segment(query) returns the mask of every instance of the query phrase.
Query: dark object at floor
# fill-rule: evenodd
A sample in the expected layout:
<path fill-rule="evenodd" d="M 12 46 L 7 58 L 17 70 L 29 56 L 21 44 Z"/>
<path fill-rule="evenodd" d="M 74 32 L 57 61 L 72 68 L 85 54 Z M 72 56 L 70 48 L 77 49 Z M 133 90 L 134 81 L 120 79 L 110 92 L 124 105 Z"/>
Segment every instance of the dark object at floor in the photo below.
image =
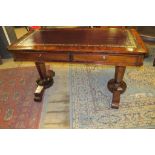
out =
<path fill-rule="evenodd" d="M 5 58 L 10 58 L 12 57 L 11 53 L 9 53 L 7 49 L 8 45 L 9 45 L 17 40 L 14 30 L 14 28 L 10 26 L 0 26 L 0 54 L 1 58 L 7 59 Z"/>
<path fill-rule="evenodd" d="M 141 27 L 137 27 L 138 33 L 139 31 L 140 35 L 144 41 L 151 42 L 155 42 L 155 26 L 139 26 Z"/>

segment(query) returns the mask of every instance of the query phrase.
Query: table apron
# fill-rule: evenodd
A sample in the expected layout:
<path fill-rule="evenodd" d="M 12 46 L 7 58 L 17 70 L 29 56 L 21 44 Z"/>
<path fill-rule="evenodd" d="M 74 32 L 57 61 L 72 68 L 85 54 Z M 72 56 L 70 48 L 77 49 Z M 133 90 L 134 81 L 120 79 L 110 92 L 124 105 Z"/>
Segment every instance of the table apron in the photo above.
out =
<path fill-rule="evenodd" d="M 136 55 L 118 54 L 98 54 L 86 53 L 82 54 L 78 53 L 51 53 L 27 53 L 21 52 L 23 53 L 13 53 L 15 61 L 26 61 L 45 62 L 63 62 L 82 63 L 88 63 L 103 64 L 107 65 L 124 66 L 142 66 L 143 64 L 144 55 Z"/>

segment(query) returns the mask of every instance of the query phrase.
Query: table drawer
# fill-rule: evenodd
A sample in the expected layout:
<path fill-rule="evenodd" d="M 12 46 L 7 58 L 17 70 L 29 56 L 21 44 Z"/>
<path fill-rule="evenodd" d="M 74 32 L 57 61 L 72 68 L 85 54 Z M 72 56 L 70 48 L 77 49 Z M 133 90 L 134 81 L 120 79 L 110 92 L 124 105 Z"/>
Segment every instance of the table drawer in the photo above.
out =
<path fill-rule="evenodd" d="M 69 61 L 69 54 L 42 54 L 44 55 L 40 56 L 40 58 L 46 61 Z"/>
<path fill-rule="evenodd" d="M 14 53 L 15 60 L 22 61 L 20 60 L 29 61 L 45 61 L 49 62 L 56 61 L 69 61 L 69 54 L 60 54 L 62 53 L 58 54 L 53 53 L 51 54 L 45 53 L 41 54 L 43 53 L 23 53 L 17 54 L 19 53 Z"/>
<path fill-rule="evenodd" d="M 83 54 L 77 54 L 73 55 L 73 62 L 93 62 L 105 64 L 118 65 L 124 66 L 125 65 L 142 65 L 143 57 L 144 56 L 129 55 L 131 56 L 119 55 L 105 55 L 107 54 L 103 55 Z"/>

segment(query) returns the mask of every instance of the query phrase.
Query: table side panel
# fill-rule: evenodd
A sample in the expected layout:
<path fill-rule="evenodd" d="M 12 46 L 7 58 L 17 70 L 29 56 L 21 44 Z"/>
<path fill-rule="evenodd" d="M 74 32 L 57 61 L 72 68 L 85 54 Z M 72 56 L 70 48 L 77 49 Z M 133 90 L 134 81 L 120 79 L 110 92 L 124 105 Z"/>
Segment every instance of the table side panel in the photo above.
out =
<path fill-rule="evenodd" d="M 136 51 L 140 53 L 142 53 L 146 55 L 148 54 L 148 49 L 144 43 L 142 39 L 138 33 L 135 29 L 132 29 L 130 30 L 134 38 L 137 45 L 137 47 Z"/>

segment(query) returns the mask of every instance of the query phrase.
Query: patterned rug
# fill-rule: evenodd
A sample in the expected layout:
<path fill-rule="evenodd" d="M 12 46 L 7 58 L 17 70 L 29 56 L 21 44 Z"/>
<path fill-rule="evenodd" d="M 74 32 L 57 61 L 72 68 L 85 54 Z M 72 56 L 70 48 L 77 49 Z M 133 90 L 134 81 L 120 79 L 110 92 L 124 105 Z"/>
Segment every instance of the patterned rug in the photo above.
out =
<path fill-rule="evenodd" d="M 39 128 L 39 122 L 40 120 L 43 103 L 38 103 L 33 101 L 33 95 L 36 88 L 35 81 L 37 79 L 38 75 L 36 68 L 32 67 L 25 67 L 23 68 L 4 69 L 0 70 L 0 128 Z"/>
<path fill-rule="evenodd" d="M 124 80 L 127 84 L 127 89 L 125 93 L 121 97 L 120 109 L 111 109 L 110 107 L 112 99 L 112 94 L 108 91 L 107 86 L 107 82 L 114 77 L 114 67 L 107 66 L 87 65 L 70 65 L 70 95 L 71 117 L 71 124 L 72 128 L 155 128 L 155 67 L 152 66 L 153 60 L 155 56 L 155 48 L 150 48 L 150 53 L 149 57 L 145 59 L 144 67 L 128 67 L 125 74 Z"/>

